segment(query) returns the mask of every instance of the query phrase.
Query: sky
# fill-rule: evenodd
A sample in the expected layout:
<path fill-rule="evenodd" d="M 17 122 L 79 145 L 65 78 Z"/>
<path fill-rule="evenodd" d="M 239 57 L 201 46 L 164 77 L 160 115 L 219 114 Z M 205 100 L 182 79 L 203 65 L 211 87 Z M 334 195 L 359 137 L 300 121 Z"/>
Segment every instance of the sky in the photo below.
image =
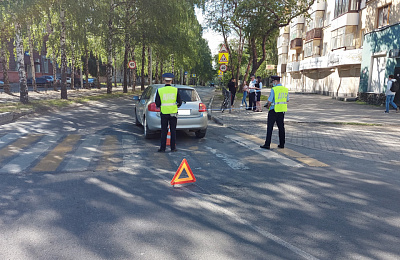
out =
<path fill-rule="evenodd" d="M 214 55 L 218 54 L 220 48 L 219 47 L 220 44 L 223 43 L 223 39 L 222 35 L 218 34 L 215 32 L 208 29 L 205 29 L 203 32 L 203 38 L 207 40 L 208 42 L 209 47 L 211 51 L 212 55 Z M 197 8 L 195 10 L 197 18 L 200 24 L 204 27 L 205 27 L 204 21 L 201 9 Z"/>

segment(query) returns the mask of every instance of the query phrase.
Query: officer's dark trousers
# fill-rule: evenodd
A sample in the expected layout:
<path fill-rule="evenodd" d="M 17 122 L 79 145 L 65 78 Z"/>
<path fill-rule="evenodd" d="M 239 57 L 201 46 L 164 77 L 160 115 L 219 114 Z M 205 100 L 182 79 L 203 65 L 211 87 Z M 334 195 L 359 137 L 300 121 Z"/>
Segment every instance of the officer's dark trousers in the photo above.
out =
<path fill-rule="evenodd" d="M 165 151 L 166 147 L 166 143 L 168 131 L 168 123 L 170 127 L 171 139 L 171 150 L 174 150 L 176 147 L 176 133 L 177 117 L 173 116 L 169 114 L 162 114 L 161 112 L 161 144 L 160 149 Z"/>
<path fill-rule="evenodd" d="M 284 117 L 285 112 L 275 112 L 274 110 L 270 110 L 268 114 L 267 127 L 267 132 L 265 144 L 266 146 L 270 146 L 272 136 L 273 128 L 276 121 L 279 131 L 279 140 L 280 146 L 284 147 L 285 141 Z"/>
<path fill-rule="evenodd" d="M 256 93 L 254 92 L 250 92 L 249 95 L 249 108 L 253 110 L 257 109 L 256 108 Z"/>

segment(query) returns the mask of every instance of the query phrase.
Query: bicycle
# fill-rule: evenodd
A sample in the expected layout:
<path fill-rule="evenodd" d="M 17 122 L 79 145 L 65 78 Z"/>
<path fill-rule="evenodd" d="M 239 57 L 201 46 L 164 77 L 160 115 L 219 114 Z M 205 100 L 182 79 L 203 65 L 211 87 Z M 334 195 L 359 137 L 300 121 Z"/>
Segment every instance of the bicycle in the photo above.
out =
<path fill-rule="evenodd" d="M 227 91 L 224 87 L 222 90 L 224 97 L 224 99 L 221 106 L 221 112 L 224 112 L 224 110 L 229 108 L 230 110 L 231 94 L 228 90 Z"/>

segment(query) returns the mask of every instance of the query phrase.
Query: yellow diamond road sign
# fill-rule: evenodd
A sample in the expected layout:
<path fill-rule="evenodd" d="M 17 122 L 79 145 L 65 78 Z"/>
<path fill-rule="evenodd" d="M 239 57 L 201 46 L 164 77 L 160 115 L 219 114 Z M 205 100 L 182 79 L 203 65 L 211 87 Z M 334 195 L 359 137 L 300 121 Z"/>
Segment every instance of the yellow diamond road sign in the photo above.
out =
<path fill-rule="evenodd" d="M 229 61 L 229 54 L 227 53 L 219 53 L 218 56 L 218 63 L 228 63 Z"/>
<path fill-rule="evenodd" d="M 223 72 L 220 70 L 218 70 L 218 75 L 221 76 L 223 75 Z"/>

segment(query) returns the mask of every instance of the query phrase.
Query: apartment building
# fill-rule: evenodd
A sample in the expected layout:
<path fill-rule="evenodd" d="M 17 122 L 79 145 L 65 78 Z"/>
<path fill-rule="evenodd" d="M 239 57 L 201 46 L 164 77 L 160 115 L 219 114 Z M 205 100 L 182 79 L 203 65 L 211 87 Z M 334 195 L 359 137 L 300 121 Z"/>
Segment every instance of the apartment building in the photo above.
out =
<path fill-rule="evenodd" d="M 282 76 L 283 82 L 290 90 L 303 92 L 316 93 L 333 96 L 344 97 L 356 97 L 359 90 L 362 55 L 362 39 L 360 23 L 360 0 L 317 0 L 309 11 L 309 17 L 298 17 L 292 20 L 288 26 L 281 28 L 278 40 L 278 74 Z"/>
<path fill-rule="evenodd" d="M 400 0 L 374 0 L 363 0 L 360 7 L 361 23 L 361 34 L 364 35 L 361 69 L 360 80 L 360 93 L 385 93 L 387 81 L 389 75 L 394 74 L 400 81 Z"/>

